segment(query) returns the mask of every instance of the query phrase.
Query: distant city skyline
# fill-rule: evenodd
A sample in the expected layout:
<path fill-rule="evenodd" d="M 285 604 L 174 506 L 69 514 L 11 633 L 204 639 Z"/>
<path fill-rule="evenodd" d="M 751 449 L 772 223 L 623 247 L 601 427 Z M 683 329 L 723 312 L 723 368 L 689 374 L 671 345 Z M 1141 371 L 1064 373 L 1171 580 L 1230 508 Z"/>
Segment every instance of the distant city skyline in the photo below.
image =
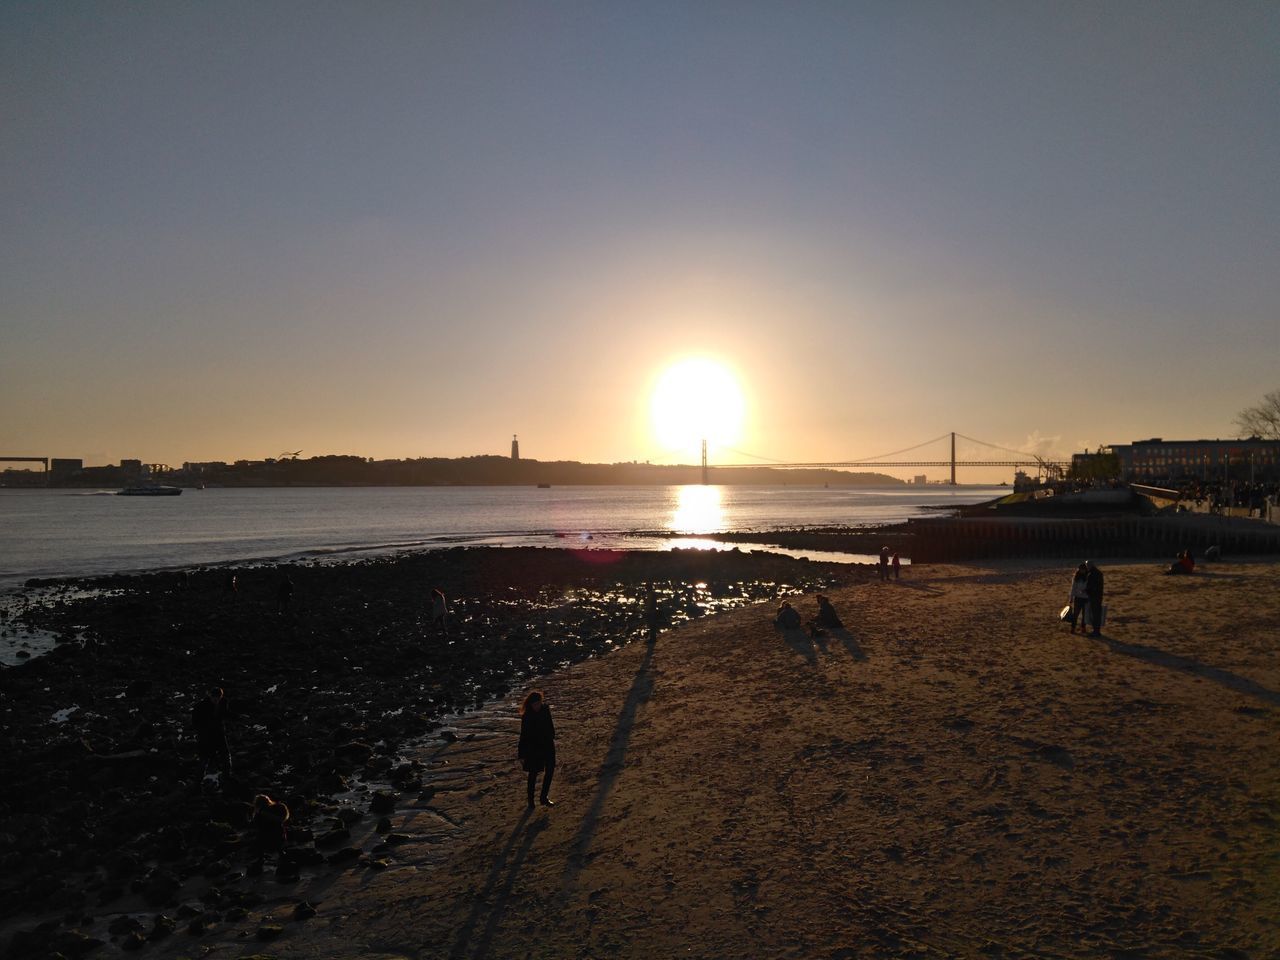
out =
<path fill-rule="evenodd" d="M 659 384 L 684 361 L 707 358 L 736 383 L 737 450 L 788 462 L 826 462 L 880 454 L 952 431 L 1060 460 L 1079 450 L 1151 437 L 1230 438 L 1237 413 L 1277 387 L 1280 263 L 1280 6 L 1273 3 L 954 3 L 381 5 L 143 3 L 126 5 L 6 4 L 0 20 L 0 455 L 70 456 L 101 464 L 131 457 L 162 463 L 349 453 L 382 459 L 505 453 L 513 432 L 530 459 L 697 463 L 698 448 L 672 449 L 680 403 L 657 414 Z M 1003 469 L 973 481 L 1011 479 Z"/>

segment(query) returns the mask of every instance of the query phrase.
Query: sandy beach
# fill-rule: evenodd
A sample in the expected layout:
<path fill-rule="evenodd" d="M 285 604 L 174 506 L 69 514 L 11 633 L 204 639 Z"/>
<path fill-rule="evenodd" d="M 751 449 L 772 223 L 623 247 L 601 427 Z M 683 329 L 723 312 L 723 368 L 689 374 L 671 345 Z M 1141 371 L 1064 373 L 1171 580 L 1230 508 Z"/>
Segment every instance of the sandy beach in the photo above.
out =
<path fill-rule="evenodd" d="M 350 825 L 351 843 L 367 852 L 362 862 L 287 882 L 244 879 L 210 924 L 143 944 L 152 956 L 403 957 L 1272 957 L 1280 954 L 1280 654 L 1280 563 L 1207 564 L 1192 578 L 1164 577 L 1151 562 L 1106 564 L 1108 623 L 1100 640 L 1073 634 L 1056 621 L 1071 571 L 1056 564 L 1011 563 L 913 567 L 901 583 L 864 582 L 829 592 L 849 629 L 818 639 L 775 631 L 768 603 L 717 614 L 541 679 L 556 718 L 560 756 L 551 809 L 525 810 L 523 776 L 514 759 L 517 697 L 465 717 L 421 749 L 429 792 L 399 796 L 380 835 L 372 815 Z M 120 948 L 116 937 L 93 955 L 111 955 Z"/>

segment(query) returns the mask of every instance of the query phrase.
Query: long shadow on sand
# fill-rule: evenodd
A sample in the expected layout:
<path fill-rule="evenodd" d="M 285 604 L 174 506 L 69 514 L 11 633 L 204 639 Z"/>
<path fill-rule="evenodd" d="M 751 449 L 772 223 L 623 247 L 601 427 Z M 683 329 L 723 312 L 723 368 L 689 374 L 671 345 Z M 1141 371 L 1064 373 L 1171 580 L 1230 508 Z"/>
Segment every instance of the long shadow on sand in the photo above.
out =
<path fill-rule="evenodd" d="M 1254 681 L 1229 671 L 1204 664 L 1197 660 L 1173 654 L 1156 648 L 1138 644 L 1123 643 L 1104 637 L 1097 638 L 1114 652 L 1179 671 L 1206 678 L 1233 690 L 1259 699 L 1273 706 L 1280 707 L 1280 694 Z"/>
<path fill-rule="evenodd" d="M 559 907 L 567 905 L 578 876 L 585 865 L 605 802 L 623 768 L 629 740 L 639 708 L 650 699 L 654 685 L 654 671 L 652 665 L 655 648 L 655 638 L 651 635 L 646 645 L 646 651 L 617 720 L 610 744 L 597 776 L 598 786 L 577 833 L 571 842 L 560 884 Z"/>
<path fill-rule="evenodd" d="M 815 649 L 814 641 L 804 629 L 799 628 L 779 629 L 778 632 L 786 645 L 794 652 L 805 659 L 810 666 L 817 666 L 817 653 Z M 825 638 L 816 638 L 823 641 L 825 653 Z"/>
<path fill-rule="evenodd" d="M 929 595 L 940 595 L 945 592 L 926 581 L 914 580 L 916 581 L 901 580 L 894 582 L 895 587 L 901 587 L 913 590 Z"/>
<path fill-rule="evenodd" d="M 840 641 L 852 658 L 857 661 L 863 661 L 867 660 L 867 656 L 855 639 L 846 628 L 839 628 L 831 631 L 831 634 Z"/>
<path fill-rule="evenodd" d="M 509 900 L 514 883 L 539 833 L 549 824 L 545 818 L 528 824 L 530 813 L 526 809 L 495 861 L 486 879 L 483 889 L 475 898 L 469 917 L 459 933 L 449 953 L 450 960 L 462 960 L 467 957 L 482 958 L 486 956 Z M 488 914 L 473 952 L 471 942 L 486 910 Z M 516 845 L 523 833 L 523 840 L 516 850 Z"/>

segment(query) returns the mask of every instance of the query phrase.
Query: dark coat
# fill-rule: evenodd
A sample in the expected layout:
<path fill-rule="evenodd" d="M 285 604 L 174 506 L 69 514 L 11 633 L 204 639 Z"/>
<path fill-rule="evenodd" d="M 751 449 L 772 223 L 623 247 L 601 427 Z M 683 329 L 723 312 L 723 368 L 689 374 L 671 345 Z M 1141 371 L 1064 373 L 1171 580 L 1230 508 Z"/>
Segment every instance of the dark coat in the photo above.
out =
<path fill-rule="evenodd" d="M 227 753 L 228 749 L 224 725 L 228 712 L 227 702 L 225 698 L 215 702 L 205 698 L 196 704 L 192 712 L 192 726 L 197 738 L 198 750 L 202 756 L 218 756 Z"/>
<path fill-rule="evenodd" d="M 1092 603 L 1101 603 L 1103 598 L 1104 584 L 1104 578 L 1102 572 L 1095 567 L 1089 569 L 1086 581 L 1086 588 L 1089 599 Z"/>
<path fill-rule="evenodd" d="M 831 603 L 828 601 L 824 602 L 820 602 L 816 621 L 821 626 L 833 629 L 838 629 L 844 626 Z"/>
<path fill-rule="evenodd" d="M 544 702 L 539 710 L 529 710 L 521 717 L 521 731 L 518 749 L 518 756 L 523 762 L 524 768 L 530 772 L 539 771 L 555 763 L 555 735 L 554 726 L 549 707 Z"/>

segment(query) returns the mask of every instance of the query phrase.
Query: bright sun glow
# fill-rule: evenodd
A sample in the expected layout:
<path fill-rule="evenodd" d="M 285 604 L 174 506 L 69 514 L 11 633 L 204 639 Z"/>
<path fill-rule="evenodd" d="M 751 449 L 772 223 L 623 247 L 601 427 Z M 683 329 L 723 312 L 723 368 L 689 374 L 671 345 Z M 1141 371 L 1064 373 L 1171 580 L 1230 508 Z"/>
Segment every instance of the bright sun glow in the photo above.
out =
<path fill-rule="evenodd" d="M 723 364 L 707 358 L 689 358 L 673 364 L 658 379 L 651 399 L 651 419 L 658 443 L 665 450 L 697 453 L 702 439 L 715 446 L 729 445 L 740 441 L 744 420 L 745 400 L 736 378 Z"/>
<path fill-rule="evenodd" d="M 724 529 L 724 525 L 721 498 L 721 488 L 717 486 L 687 485 L 677 488 L 677 496 L 671 527 L 673 531 L 681 533 L 703 534 L 717 532 Z M 691 544 L 682 543 L 686 548 Z"/>

